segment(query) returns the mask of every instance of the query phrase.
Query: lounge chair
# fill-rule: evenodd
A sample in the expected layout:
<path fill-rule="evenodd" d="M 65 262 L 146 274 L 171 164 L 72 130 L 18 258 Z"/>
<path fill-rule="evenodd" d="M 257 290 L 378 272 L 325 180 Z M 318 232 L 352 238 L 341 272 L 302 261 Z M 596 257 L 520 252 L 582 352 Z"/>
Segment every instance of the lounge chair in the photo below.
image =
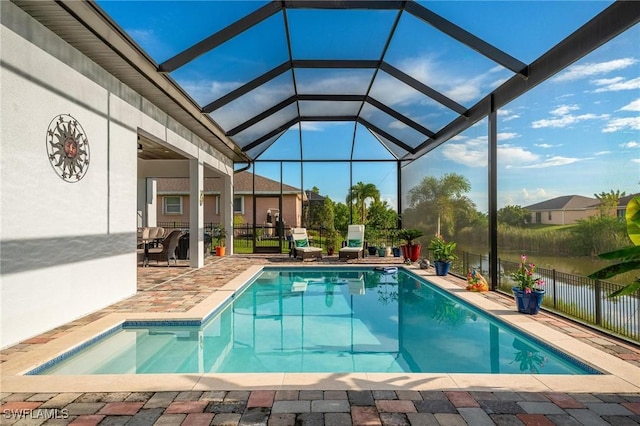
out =
<path fill-rule="evenodd" d="M 364 239 L 365 225 L 349 225 L 347 235 L 347 240 L 343 242 L 343 246 L 339 251 L 339 259 L 351 259 L 364 258 L 365 254 L 365 241 Z"/>
<path fill-rule="evenodd" d="M 291 244 L 292 244 L 291 250 L 293 257 L 300 258 L 303 260 L 316 258 L 318 259 L 322 259 L 322 249 L 318 247 L 313 247 L 309 245 L 309 239 L 307 233 L 306 228 L 292 228 L 291 231 L 292 240 Z"/>
<path fill-rule="evenodd" d="M 177 248 L 182 231 L 177 229 L 170 232 L 169 235 L 162 240 L 157 248 L 149 248 L 146 255 L 146 264 L 150 260 L 162 261 L 166 260 L 169 267 L 171 258 L 177 265 L 176 248 Z"/>

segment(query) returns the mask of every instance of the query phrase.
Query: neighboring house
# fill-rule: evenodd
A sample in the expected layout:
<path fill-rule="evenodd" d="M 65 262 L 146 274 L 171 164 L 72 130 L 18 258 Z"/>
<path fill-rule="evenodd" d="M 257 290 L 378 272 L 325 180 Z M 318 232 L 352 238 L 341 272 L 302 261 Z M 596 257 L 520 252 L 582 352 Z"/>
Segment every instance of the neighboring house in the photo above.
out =
<path fill-rule="evenodd" d="M 637 193 L 629 195 L 620 198 L 619 200 L 616 215 L 619 218 L 625 219 L 626 213 L 627 206 L 629 202 L 632 198 L 640 196 L 640 193 Z"/>
<path fill-rule="evenodd" d="M 300 227 L 302 216 L 302 202 L 303 192 L 298 188 L 284 184 L 280 188 L 280 183 L 259 175 L 255 175 L 256 215 L 256 221 L 258 225 L 265 225 L 269 222 L 275 226 L 277 221 L 282 220 L 287 227 Z M 157 223 L 176 222 L 188 223 L 190 218 L 189 209 L 189 178 L 157 178 Z M 251 172 L 243 171 L 234 175 L 234 216 L 241 216 L 243 224 L 253 224 L 254 194 L 253 189 L 254 177 Z M 204 223 L 220 223 L 220 205 L 221 181 L 217 178 L 204 178 Z M 282 212 L 279 211 L 279 197 L 282 192 Z"/>
<path fill-rule="evenodd" d="M 587 197 L 576 195 L 568 195 L 559 197 L 523 207 L 531 211 L 531 223 L 560 225 L 573 224 L 581 219 L 600 214 L 599 201 L 595 198 Z"/>

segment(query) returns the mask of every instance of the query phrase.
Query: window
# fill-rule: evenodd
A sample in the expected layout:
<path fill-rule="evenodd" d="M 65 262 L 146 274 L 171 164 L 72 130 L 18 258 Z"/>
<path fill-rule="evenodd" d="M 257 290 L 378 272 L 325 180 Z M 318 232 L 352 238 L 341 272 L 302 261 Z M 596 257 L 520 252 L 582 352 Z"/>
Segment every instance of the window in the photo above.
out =
<path fill-rule="evenodd" d="M 172 214 L 177 215 L 181 215 L 183 211 L 182 208 L 182 197 L 178 196 L 167 196 L 163 198 L 163 210 L 164 214 L 170 215 Z"/>
<path fill-rule="evenodd" d="M 535 223 L 542 223 L 541 216 L 541 212 L 536 212 L 535 215 Z"/>
<path fill-rule="evenodd" d="M 235 213 L 244 214 L 244 197 L 242 196 L 234 196 L 233 204 L 234 212 Z"/>
<path fill-rule="evenodd" d="M 548 213 L 548 220 L 551 221 L 552 219 L 552 213 L 550 210 Z"/>

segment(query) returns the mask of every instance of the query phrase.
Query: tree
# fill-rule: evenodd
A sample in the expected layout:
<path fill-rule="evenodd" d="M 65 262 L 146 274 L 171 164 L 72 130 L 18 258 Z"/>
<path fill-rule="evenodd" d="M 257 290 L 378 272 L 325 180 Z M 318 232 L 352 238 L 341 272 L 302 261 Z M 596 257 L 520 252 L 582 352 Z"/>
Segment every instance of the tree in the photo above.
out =
<path fill-rule="evenodd" d="M 504 224 L 517 227 L 521 227 L 525 225 L 530 222 L 531 214 L 529 210 L 522 207 L 518 205 L 507 205 L 497 211 L 497 215 L 498 221 Z"/>
<path fill-rule="evenodd" d="M 471 186 L 469 180 L 464 176 L 454 173 L 444 174 L 440 179 L 430 176 L 426 177 L 415 187 L 410 190 L 408 194 L 410 207 L 416 209 L 421 213 L 434 210 L 437 222 L 436 233 L 442 235 L 441 228 L 445 229 L 449 235 L 453 235 L 455 228 L 455 218 L 456 210 L 463 210 L 467 211 L 471 209 L 475 210 L 475 205 L 470 199 L 463 194 L 471 190 Z"/>
<path fill-rule="evenodd" d="M 610 190 L 609 193 L 602 192 L 598 194 L 594 194 L 600 203 L 599 207 L 601 216 L 616 216 L 616 212 L 619 202 L 620 198 L 625 196 L 626 194 L 624 191 L 622 192 L 618 190 L 616 191 Z"/>
<path fill-rule="evenodd" d="M 366 224 L 366 200 L 370 199 L 374 201 L 379 201 L 380 196 L 380 192 L 374 184 L 365 184 L 362 182 L 358 182 L 357 184 L 351 187 L 346 198 L 346 203 L 351 206 L 355 205 L 356 209 L 360 214 L 359 222 L 362 224 Z"/>
<path fill-rule="evenodd" d="M 350 212 L 349 207 L 345 204 L 337 201 L 334 205 L 334 225 L 335 229 L 342 233 L 343 236 L 346 236 L 347 230 L 350 223 Z"/>
<path fill-rule="evenodd" d="M 391 229 L 396 227 L 398 215 L 389 205 L 387 201 L 382 201 L 378 200 L 371 203 L 367 214 L 367 224 L 368 226 L 380 229 Z"/>
<path fill-rule="evenodd" d="M 320 224 L 333 231 L 335 228 L 335 204 L 327 195 L 324 199 L 324 202 L 319 214 L 319 218 Z"/>

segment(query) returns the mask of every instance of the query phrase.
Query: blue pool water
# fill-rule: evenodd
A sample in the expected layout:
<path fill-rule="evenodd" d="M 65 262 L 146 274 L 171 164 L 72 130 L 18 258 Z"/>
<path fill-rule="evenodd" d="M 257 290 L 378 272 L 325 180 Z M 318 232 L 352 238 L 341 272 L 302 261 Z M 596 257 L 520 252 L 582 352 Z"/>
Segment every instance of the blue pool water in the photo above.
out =
<path fill-rule="evenodd" d="M 30 374 L 108 374 L 247 372 L 425 372 L 511 374 L 599 374 L 596 370 L 534 339 L 520 333 L 510 326 L 468 305 L 401 267 L 396 273 L 380 273 L 368 268 L 267 268 L 238 295 L 202 324 L 174 321 L 168 324 L 129 322 L 72 354 L 63 356 L 35 370 Z"/>

